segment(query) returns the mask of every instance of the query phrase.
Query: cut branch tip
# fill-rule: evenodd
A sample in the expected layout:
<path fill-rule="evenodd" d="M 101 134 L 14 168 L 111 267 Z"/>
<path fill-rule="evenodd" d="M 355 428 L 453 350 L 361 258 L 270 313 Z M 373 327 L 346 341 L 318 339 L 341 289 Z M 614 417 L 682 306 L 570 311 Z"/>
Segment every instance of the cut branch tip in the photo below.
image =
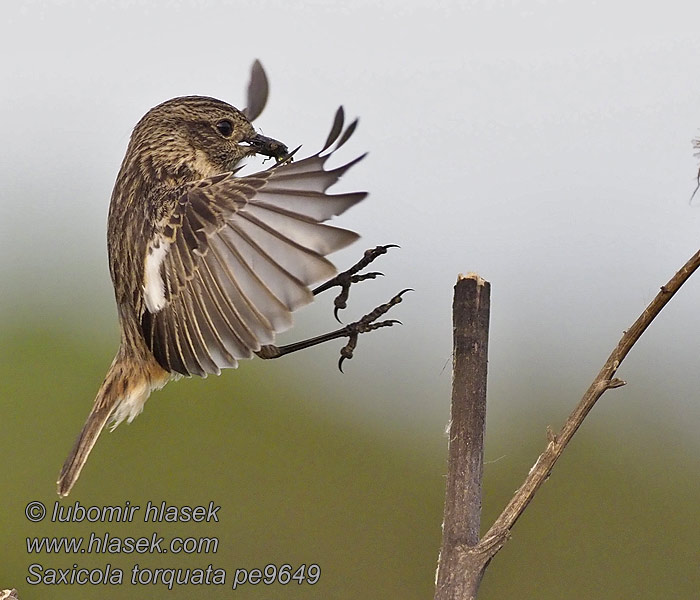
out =
<path fill-rule="evenodd" d="M 470 272 L 465 275 L 461 273 L 458 276 L 458 283 L 463 280 L 475 280 L 478 286 L 483 286 L 489 283 L 478 274 L 474 272 Z"/>

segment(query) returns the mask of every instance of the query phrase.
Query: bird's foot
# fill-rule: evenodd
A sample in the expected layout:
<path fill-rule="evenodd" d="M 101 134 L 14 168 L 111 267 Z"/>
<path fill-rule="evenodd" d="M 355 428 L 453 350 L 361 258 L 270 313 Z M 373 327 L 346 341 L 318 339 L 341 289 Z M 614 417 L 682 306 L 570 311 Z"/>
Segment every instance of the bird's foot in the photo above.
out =
<path fill-rule="evenodd" d="M 398 248 L 399 246 L 395 244 L 388 244 L 366 250 L 362 258 L 353 266 L 314 289 L 312 292 L 315 295 L 334 287 L 341 287 L 341 291 L 334 301 L 334 315 L 337 321 L 340 322 L 338 315 L 339 311 L 346 308 L 351 285 L 369 279 L 374 279 L 384 274 L 380 272 L 371 272 L 362 274 L 358 273 L 380 256 L 386 253 L 391 248 Z"/>

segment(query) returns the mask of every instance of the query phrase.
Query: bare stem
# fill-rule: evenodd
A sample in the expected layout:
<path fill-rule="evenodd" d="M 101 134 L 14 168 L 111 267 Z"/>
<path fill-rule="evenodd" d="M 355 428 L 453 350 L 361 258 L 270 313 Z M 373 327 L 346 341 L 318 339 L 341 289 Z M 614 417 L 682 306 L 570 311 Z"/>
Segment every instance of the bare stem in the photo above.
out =
<path fill-rule="evenodd" d="M 482 570 L 466 569 L 476 577 L 466 580 L 454 575 L 464 572 L 465 554 L 479 543 L 481 506 L 481 486 L 483 471 L 483 451 L 486 411 L 487 356 L 490 303 L 490 284 L 476 275 L 460 276 L 455 286 L 453 308 L 453 372 L 451 414 L 448 448 L 448 469 L 443 526 L 443 541 L 439 562 L 435 600 L 442 600 L 475 596 L 481 579 Z"/>

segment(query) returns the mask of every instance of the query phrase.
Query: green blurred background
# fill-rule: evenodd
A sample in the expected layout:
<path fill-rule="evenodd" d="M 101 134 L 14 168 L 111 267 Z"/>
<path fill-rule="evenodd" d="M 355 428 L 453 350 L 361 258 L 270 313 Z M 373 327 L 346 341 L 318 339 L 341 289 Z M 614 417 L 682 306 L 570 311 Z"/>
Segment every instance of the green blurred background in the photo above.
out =
<path fill-rule="evenodd" d="M 22 511 L 29 500 L 39 500 L 51 509 L 55 500 L 53 481 L 90 404 L 90 398 L 111 357 L 114 339 L 77 324 L 66 330 L 56 318 L 38 321 L 18 316 L 3 328 L 1 393 L 5 403 L 0 582 L 20 588 L 20 598 L 110 597 L 186 598 L 229 597 L 230 587 L 185 586 L 169 591 L 162 586 L 30 587 L 24 583 L 29 563 L 37 562 L 47 567 L 99 567 L 109 563 L 128 572 L 135 563 L 145 567 L 226 568 L 229 582 L 235 569 L 285 563 L 322 565 L 322 577 L 315 586 L 245 586 L 234 593 L 243 598 L 430 598 L 440 536 L 446 439 L 439 426 L 371 422 L 354 413 L 353 380 L 363 377 L 359 356 L 342 377 L 334 371 L 335 353 L 329 348 L 303 360 L 274 363 L 253 362 L 217 378 L 181 381 L 152 396 L 144 413 L 136 421 L 102 437 L 72 495 L 61 504 L 104 505 L 159 503 L 162 499 L 173 505 L 219 504 L 219 524 L 143 524 L 141 511 L 133 523 L 28 523 Z M 695 597 L 700 581 L 698 570 L 698 457 L 691 440 L 630 408 L 624 390 L 609 392 L 585 424 L 487 572 L 481 598 L 533 597 L 624 598 Z M 515 411 L 489 428 L 485 472 L 484 522 L 491 523 L 545 445 L 544 423 L 559 424 L 566 408 L 556 397 L 539 398 L 534 387 L 528 390 L 529 410 Z M 90 531 L 125 536 L 216 536 L 220 550 L 214 555 L 175 556 L 26 554 L 26 536 L 89 536 Z M 392 391 L 377 380 L 377 404 Z M 447 396 L 437 400 L 447 420 Z M 363 339 L 364 353 L 371 353 L 372 339 Z M 560 391 L 574 403 L 573 390 Z"/>
<path fill-rule="evenodd" d="M 493 283 L 483 524 L 491 524 L 545 446 L 547 426 L 558 429 L 617 341 L 665 281 L 699 246 L 698 201 L 688 202 L 697 169 L 690 142 L 700 126 L 700 6 L 678 0 L 657 7 L 617 0 L 604 4 L 544 2 L 261 2 L 251 5 L 217 2 L 28 2 L 5 6 L 0 27 L 0 192 L 0 411 L 3 451 L 0 509 L 0 587 L 18 587 L 21 599 L 61 598 L 431 598 L 440 540 L 449 412 L 452 287 L 459 271 L 476 271 Z M 108 197 L 132 127 L 148 108 L 175 95 L 209 94 L 241 106 L 250 63 L 257 56 L 265 63 L 272 84 L 270 103 L 256 125 L 265 134 L 312 153 L 324 139 L 338 103 L 362 120 L 342 159 L 370 149 L 370 156 L 347 175 L 338 189 L 368 189 L 372 196 L 342 217 L 341 225 L 362 232 L 362 241 L 334 257 L 341 267 L 353 263 L 364 249 L 384 242 L 402 244 L 376 264 L 388 276 L 353 289 L 345 321 L 354 319 L 406 286 L 417 290 L 392 312 L 405 325 L 363 336 L 343 376 L 336 370 L 339 342 L 278 361 L 251 361 L 217 378 L 179 381 L 152 395 L 142 415 L 101 438 L 67 504 L 219 504 L 219 524 L 60 524 L 27 522 L 23 508 L 32 500 L 54 505 L 56 477 L 112 358 L 118 337 L 104 242 Z M 699 279 L 690 281 L 643 337 L 618 374 L 630 384 L 603 396 L 487 571 L 479 598 L 700 598 Z M 203 586 L 30 586 L 24 581 L 32 561 L 51 567 L 205 567 L 210 564 L 228 571 L 228 586 Z M 87 536 L 90 531 L 125 536 L 217 536 L 221 542 L 215 555 L 27 555 L 27 536 Z M 229 588 L 234 570 L 271 564 L 319 563 L 323 572 L 317 585 Z M 332 329 L 331 296 L 302 310 L 284 342 Z"/>

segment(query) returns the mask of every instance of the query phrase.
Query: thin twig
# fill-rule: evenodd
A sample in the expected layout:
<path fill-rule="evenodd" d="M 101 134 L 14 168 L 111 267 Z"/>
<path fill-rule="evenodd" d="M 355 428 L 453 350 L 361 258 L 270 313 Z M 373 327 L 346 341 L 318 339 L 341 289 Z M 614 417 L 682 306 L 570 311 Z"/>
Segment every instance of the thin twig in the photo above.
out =
<path fill-rule="evenodd" d="M 592 383 L 557 435 L 549 435 L 548 445 L 528 474 L 524 482 L 480 542 L 479 546 L 489 546 L 491 558 L 495 555 L 506 540 L 509 532 L 533 497 L 537 490 L 546 479 L 565 448 L 599 398 L 609 389 L 625 385 L 624 381 L 612 378 L 631 349 L 654 319 L 680 288 L 700 265 L 700 250 L 660 289 L 656 296 L 630 328 L 626 331 Z"/>

